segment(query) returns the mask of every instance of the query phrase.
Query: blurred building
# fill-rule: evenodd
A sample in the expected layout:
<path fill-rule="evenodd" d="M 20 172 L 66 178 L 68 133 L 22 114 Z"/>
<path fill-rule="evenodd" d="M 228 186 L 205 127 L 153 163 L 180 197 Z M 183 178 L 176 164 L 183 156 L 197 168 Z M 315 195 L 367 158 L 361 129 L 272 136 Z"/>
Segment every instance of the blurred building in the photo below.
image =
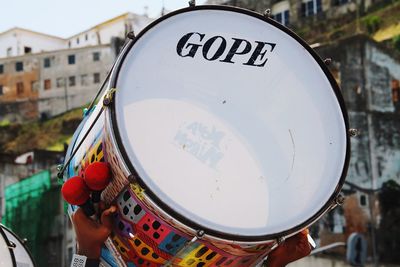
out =
<path fill-rule="evenodd" d="M 70 48 L 79 48 L 88 46 L 103 45 L 110 45 L 113 38 L 124 38 L 129 31 L 139 32 L 153 20 L 146 16 L 129 13 L 125 13 L 121 15 L 96 25 L 89 29 L 76 34 L 68 38 L 63 38 L 16 27 L 0 33 L 0 58 L 22 56 L 22 55 L 42 53 L 42 52 L 60 50 Z"/>
<path fill-rule="evenodd" d="M 19 155 L 0 153 L 0 174 L 0 222 L 8 226 L 21 238 L 26 238 L 28 247 L 34 258 L 38 266 L 62 266 L 64 247 L 63 247 L 65 228 L 66 223 L 63 206 L 63 201 L 60 194 L 60 185 L 57 180 L 55 173 L 56 171 L 55 166 L 63 156 L 64 152 L 56 152 L 41 150 L 35 150 Z M 42 251 L 46 251 L 46 257 L 43 257 Z"/>
<path fill-rule="evenodd" d="M 19 121 L 37 119 L 39 115 L 38 110 L 38 81 L 40 76 L 38 63 L 36 57 L 29 54 L 27 55 L 0 59 L 0 120 Z"/>
<path fill-rule="evenodd" d="M 370 256 L 377 252 L 378 245 L 377 234 L 382 216 L 378 199 L 382 186 L 390 180 L 400 184 L 400 91 L 400 56 L 394 51 L 389 49 L 365 35 L 355 35 L 355 36 L 317 47 L 316 51 L 324 58 L 332 58 L 330 68 L 341 88 L 348 112 L 350 127 L 360 130 L 360 135 L 351 139 L 351 150 L 350 163 L 345 184 L 342 191 L 346 196 L 346 200 L 343 206 L 335 209 L 326 215 L 316 226 L 319 230 L 313 233 L 320 238 L 321 245 L 339 241 L 345 241 L 352 232 L 364 233 L 370 240 Z M 399 238 L 393 236 L 392 242 L 400 242 Z"/>
<path fill-rule="evenodd" d="M 230 5 L 246 8 L 262 13 L 267 9 L 271 9 L 272 17 L 279 22 L 287 26 L 297 26 L 306 23 L 310 23 L 309 18 L 324 19 L 336 19 L 342 16 L 350 13 L 354 13 L 358 10 L 360 12 L 367 12 L 373 5 L 385 1 L 383 0 L 366 0 L 362 1 L 358 0 L 281 0 L 263 0 L 259 1 L 249 0 L 209 0 L 205 3 L 211 4 Z"/>
<path fill-rule="evenodd" d="M 114 38 L 120 38 L 125 39 L 127 33 L 133 31 L 136 33 L 140 32 L 143 28 L 154 20 L 144 15 L 139 15 L 131 13 L 126 13 L 119 16 L 106 21 L 95 26 L 89 29 L 82 32 L 76 34 L 72 36 L 67 39 L 67 43 L 68 48 L 79 48 L 88 46 L 103 45 L 110 45 Z"/>
<path fill-rule="evenodd" d="M 30 30 L 19 28 L 16 27 L 1 33 L 0 34 L 0 58 L 21 56 L 26 54 L 39 53 L 46 51 L 57 50 L 66 48 L 66 40 L 62 38 L 32 31 Z"/>
<path fill-rule="evenodd" d="M 111 67 L 115 59 L 116 55 L 110 45 L 96 45 L 44 53 L 35 57 L 38 61 L 40 76 L 38 90 L 38 110 L 40 118 L 44 119 L 52 117 L 68 110 L 86 105 L 90 102 L 100 87 L 101 83 L 105 78 Z"/>
<path fill-rule="evenodd" d="M 146 16 L 142 16 L 130 13 L 126 13 L 117 17 L 97 25 L 87 30 L 65 39 L 23 29 L 15 28 L 0 34 L 0 122 L 21 122 L 52 117 L 68 110 L 85 105 L 91 101 L 111 67 L 128 32 L 133 31 L 138 32 L 153 20 Z"/>

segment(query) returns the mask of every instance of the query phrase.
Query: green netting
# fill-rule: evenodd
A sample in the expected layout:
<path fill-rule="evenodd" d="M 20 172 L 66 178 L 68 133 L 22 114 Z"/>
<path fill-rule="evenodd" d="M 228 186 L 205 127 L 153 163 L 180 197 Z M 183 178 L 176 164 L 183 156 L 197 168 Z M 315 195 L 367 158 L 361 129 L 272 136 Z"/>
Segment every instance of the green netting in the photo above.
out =
<path fill-rule="evenodd" d="M 35 261 L 38 266 L 49 266 L 47 261 L 49 249 L 48 245 L 50 240 L 54 239 L 54 233 L 51 232 L 54 226 L 56 215 L 59 213 L 60 193 L 59 185 L 52 185 L 51 180 L 51 176 L 49 171 L 43 171 L 14 184 L 5 187 L 6 211 L 3 217 L 3 223 L 15 232 L 19 237 L 29 239 L 27 244 Z"/>
<path fill-rule="evenodd" d="M 51 185 L 50 171 L 46 170 L 38 173 L 28 178 L 24 179 L 19 182 L 10 185 L 5 188 L 5 192 L 7 203 L 7 205 L 11 205 L 16 203 L 20 200 L 24 198 L 31 197 L 37 197 L 46 190 L 50 189 Z"/>

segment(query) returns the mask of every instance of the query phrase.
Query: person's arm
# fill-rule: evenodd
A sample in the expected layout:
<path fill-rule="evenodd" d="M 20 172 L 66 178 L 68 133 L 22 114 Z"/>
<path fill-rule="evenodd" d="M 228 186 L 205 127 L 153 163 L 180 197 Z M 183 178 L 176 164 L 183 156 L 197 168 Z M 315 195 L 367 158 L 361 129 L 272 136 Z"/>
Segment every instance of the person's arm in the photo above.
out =
<path fill-rule="evenodd" d="M 116 211 L 116 207 L 112 206 L 102 212 L 100 222 L 95 221 L 86 216 L 82 209 L 78 208 L 72 216 L 72 220 L 74 227 L 76 235 L 77 245 L 77 254 L 78 254 L 87 258 L 87 262 L 86 266 L 98 266 L 101 253 L 102 246 L 107 239 L 111 233 L 112 229 L 112 214 Z"/>
<path fill-rule="evenodd" d="M 308 230 L 305 230 L 291 237 L 284 241 L 284 243 L 280 245 L 269 254 L 266 263 L 266 267 L 283 267 L 292 262 L 293 262 L 310 254 L 311 250 L 311 246 L 308 241 L 307 234 L 308 236 Z"/>

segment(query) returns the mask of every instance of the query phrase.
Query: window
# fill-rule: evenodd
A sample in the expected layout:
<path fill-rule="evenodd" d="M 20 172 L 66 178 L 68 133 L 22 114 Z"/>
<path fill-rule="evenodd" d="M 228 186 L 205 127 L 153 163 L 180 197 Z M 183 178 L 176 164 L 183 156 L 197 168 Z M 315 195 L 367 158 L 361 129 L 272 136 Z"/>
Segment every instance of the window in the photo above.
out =
<path fill-rule="evenodd" d="M 44 68 L 49 68 L 51 65 L 50 58 L 45 58 L 44 61 Z"/>
<path fill-rule="evenodd" d="M 94 52 L 93 55 L 93 61 L 99 61 L 100 59 L 100 52 Z"/>
<path fill-rule="evenodd" d="M 0 84 L 0 95 L 3 95 L 4 93 L 3 89 L 3 85 Z"/>
<path fill-rule="evenodd" d="M 71 87 L 76 85 L 76 80 L 75 76 L 70 76 L 68 80 L 69 80 L 69 86 L 71 86 Z"/>
<path fill-rule="evenodd" d="M 362 194 L 361 196 L 360 194 L 360 204 L 362 207 L 366 207 L 367 205 L 367 200 L 366 195 Z"/>
<path fill-rule="evenodd" d="M 88 38 L 88 34 L 85 34 L 85 39 L 87 42 Z"/>
<path fill-rule="evenodd" d="M 24 53 L 26 54 L 30 54 L 32 52 L 32 48 L 30 47 L 25 46 L 24 49 Z"/>
<path fill-rule="evenodd" d="M 12 47 L 8 47 L 10 48 L 7 48 L 7 57 L 11 57 L 12 55 Z"/>
<path fill-rule="evenodd" d="M 301 7 L 301 13 L 303 17 L 305 17 L 320 13 L 322 10 L 322 5 L 321 1 L 323 0 L 303 0 Z"/>
<path fill-rule="evenodd" d="M 75 64 L 75 55 L 69 55 L 68 58 L 68 64 L 73 65 L 71 64 Z"/>
<path fill-rule="evenodd" d="M 87 74 L 83 74 L 82 76 L 81 74 L 81 85 L 83 86 L 87 86 L 88 84 L 88 76 Z"/>
<path fill-rule="evenodd" d="M 285 11 L 278 13 L 274 15 L 273 16 L 274 19 L 278 22 L 286 26 L 289 24 L 289 10 L 285 10 Z"/>
<path fill-rule="evenodd" d="M 71 41 L 68 41 L 68 47 L 71 48 Z"/>
<path fill-rule="evenodd" d="M 78 45 L 80 41 L 79 38 L 79 37 L 77 37 L 76 42 Z"/>
<path fill-rule="evenodd" d="M 44 82 L 44 90 L 50 90 L 51 88 L 51 79 L 45 79 Z"/>
<path fill-rule="evenodd" d="M 23 82 L 17 82 L 16 85 L 17 91 L 17 95 L 20 95 L 24 93 L 24 86 Z"/>
<path fill-rule="evenodd" d="M 3 74 L 4 72 L 4 65 L 2 64 L 0 64 L 0 74 Z"/>
<path fill-rule="evenodd" d="M 65 86 L 65 78 L 61 77 L 60 77 L 56 79 L 56 84 L 57 88 L 61 88 Z"/>
<path fill-rule="evenodd" d="M 15 67 L 16 71 L 18 72 L 23 71 L 23 62 L 16 62 Z"/>
<path fill-rule="evenodd" d="M 100 83 L 100 73 L 94 73 L 93 78 L 93 82 L 96 83 Z"/>

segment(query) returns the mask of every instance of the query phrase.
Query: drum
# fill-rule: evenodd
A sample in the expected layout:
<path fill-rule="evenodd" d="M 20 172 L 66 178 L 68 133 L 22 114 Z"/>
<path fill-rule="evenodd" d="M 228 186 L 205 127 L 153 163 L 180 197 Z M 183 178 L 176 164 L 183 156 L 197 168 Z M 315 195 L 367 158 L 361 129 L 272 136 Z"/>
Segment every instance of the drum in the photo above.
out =
<path fill-rule="evenodd" d="M 81 174 L 87 165 L 95 161 L 107 161 L 113 172 L 112 182 L 102 193 L 103 200 L 118 205 L 112 246 L 103 255 L 108 264 L 122 259 L 128 266 L 253 266 L 260 262 L 279 241 L 308 227 L 336 204 L 336 198 L 344 181 L 349 159 L 348 122 L 343 100 L 336 82 L 323 62 L 307 44 L 287 28 L 266 17 L 246 10 L 223 6 L 197 6 L 172 12 L 152 23 L 126 45 L 113 68 L 105 90 L 95 109 L 90 112 L 76 133 L 68 151 L 65 178 Z"/>
<path fill-rule="evenodd" d="M 0 266 L 11 266 L 15 267 L 19 266 L 28 267 L 33 267 L 35 266 L 32 258 L 29 252 L 21 240 L 10 230 L 3 225 L 0 224 Z"/>

